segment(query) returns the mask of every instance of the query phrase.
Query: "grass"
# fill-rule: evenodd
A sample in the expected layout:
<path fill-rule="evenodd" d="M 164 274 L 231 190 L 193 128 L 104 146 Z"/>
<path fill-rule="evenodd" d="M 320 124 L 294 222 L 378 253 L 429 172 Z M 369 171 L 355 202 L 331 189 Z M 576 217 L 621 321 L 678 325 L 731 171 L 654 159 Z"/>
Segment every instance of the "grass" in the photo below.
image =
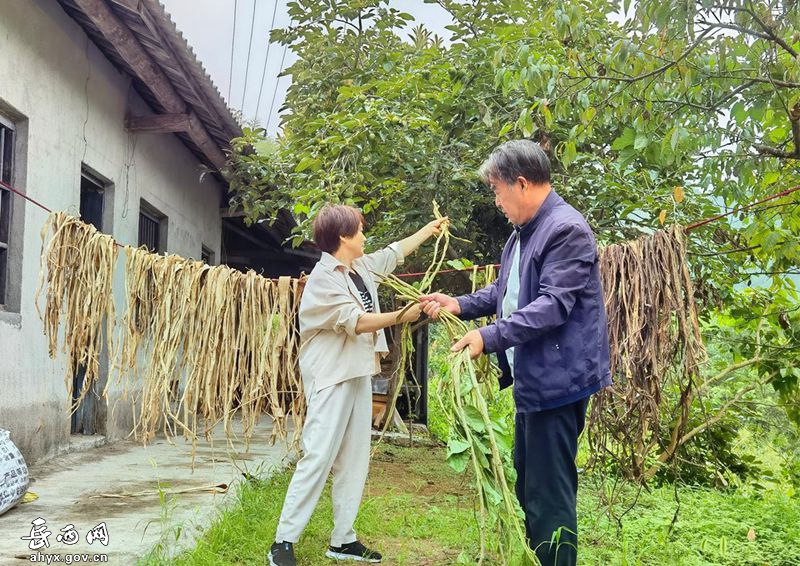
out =
<path fill-rule="evenodd" d="M 632 506 L 622 519 L 621 529 L 608 515 L 598 496 L 602 487 L 594 476 L 583 476 L 579 496 L 580 552 L 579 565 L 703 566 L 800 566 L 800 499 L 771 490 L 752 495 L 688 487 L 677 488 L 667 486 L 637 493 L 631 487 L 622 491 L 622 500 L 614 509 L 619 513 Z M 445 449 L 425 447 L 409 448 L 383 444 L 372 461 L 368 484 L 356 527 L 360 539 L 384 553 L 384 564 L 410 566 L 472 564 L 479 545 L 470 478 L 455 473 L 444 464 Z M 226 510 L 193 549 L 168 560 L 162 551 L 142 560 L 139 566 L 176 565 L 263 565 L 273 537 L 291 472 L 291 468 L 265 481 L 253 481 L 241 484 L 236 504 Z M 332 526 L 330 492 L 327 488 L 306 531 L 296 547 L 299 566 L 336 564 L 324 557 Z M 756 539 L 748 540 L 750 528 Z M 677 508 L 677 519 L 670 529 Z"/>
<path fill-rule="evenodd" d="M 704 488 L 664 486 L 635 496 L 633 489 L 627 490 L 626 503 L 635 505 L 623 519 L 620 531 L 604 512 L 597 496 L 599 486 L 590 478 L 586 478 L 579 497 L 581 564 L 590 565 L 613 564 L 627 565 L 748 566 L 800 566 L 800 501 L 775 491 L 752 496 Z M 749 541 L 750 528 L 755 538 Z M 671 525 L 677 509 L 677 520 Z M 624 510 L 623 504 L 616 511 Z"/>
<path fill-rule="evenodd" d="M 465 539 L 477 542 L 478 533 L 472 517 L 472 489 L 465 477 L 457 475 L 444 463 L 443 449 L 416 448 L 382 445 L 372 461 L 368 482 L 356 527 L 360 539 L 391 557 L 385 564 L 422 566 L 456 563 Z M 159 557 L 157 552 L 141 561 L 139 565 L 227 565 L 264 564 L 266 553 L 272 543 L 292 468 L 265 481 L 247 482 L 240 485 L 237 503 L 225 512 L 210 528 L 194 549 L 171 559 Z M 296 548 L 298 564 L 302 566 L 337 563 L 324 557 L 332 527 L 332 510 L 328 485 L 309 524 Z"/>

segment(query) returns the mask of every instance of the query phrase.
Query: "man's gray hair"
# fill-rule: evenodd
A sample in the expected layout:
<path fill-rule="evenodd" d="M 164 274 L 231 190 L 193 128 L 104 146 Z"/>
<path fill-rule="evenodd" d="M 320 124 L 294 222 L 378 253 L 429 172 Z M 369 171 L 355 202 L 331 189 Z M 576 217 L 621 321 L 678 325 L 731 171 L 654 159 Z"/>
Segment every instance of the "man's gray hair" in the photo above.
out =
<path fill-rule="evenodd" d="M 514 183 L 520 175 L 535 184 L 550 182 L 550 162 L 545 152 L 538 143 L 528 140 L 512 140 L 506 142 L 494 149 L 478 170 L 478 174 L 484 183 L 490 183 L 492 179 L 498 179 L 510 183 Z"/>

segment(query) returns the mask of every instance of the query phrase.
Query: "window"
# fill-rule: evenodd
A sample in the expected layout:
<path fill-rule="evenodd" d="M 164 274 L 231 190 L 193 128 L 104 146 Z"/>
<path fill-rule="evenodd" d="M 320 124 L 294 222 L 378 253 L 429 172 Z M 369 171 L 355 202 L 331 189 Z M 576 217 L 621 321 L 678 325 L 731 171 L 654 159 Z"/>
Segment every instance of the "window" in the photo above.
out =
<path fill-rule="evenodd" d="M 102 350 L 100 359 L 101 369 L 100 381 L 93 384 L 89 392 L 79 403 L 80 393 L 83 388 L 87 365 L 81 363 L 73 375 L 72 388 L 73 392 L 70 425 L 71 434 L 91 435 L 103 430 L 105 421 L 101 409 L 105 406 L 98 393 L 106 384 L 108 369 L 108 352 Z M 113 223 L 113 184 L 99 175 L 86 165 L 82 165 L 80 183 L 80 217 L 83 222 L 93 225 L 97 230 L 110 234 Z"/>
<path fill-rule="evenodd" d="M 5 305 L 7 301 L 8 271 L 10 239 L 11 231 L 12 193 L 0 184 L 0 305 Z M 0 118 L 0 181 L 8 185 L 12 185 L 13 169 L 14 139 L 15 134 L 13 125 Z"/>
<path fill-rule="evenodd" d="M 6 186 L 0 185 L 0 320 L 16 325 L 21 323 L 22 274 L 26 201 L 12 192 L 9 187 L 25 192 L 26 186 L 26 166 L 28 119 L 0 98 L 0 180 Z"/>
<path fill-rule="evenodd" d="M 140 203 L 139 226 L 138 246 L 144 246 L 152 252 L 160 253 L 166 251 L 167 228 L 168 218 L 154 207 L 142 199 Z"/>
<path fill-rule="evenodd" d="M 99 231 L 103 231 L 103 219 L 106 184 L 97 177 L 84 168 L 81 175 L 80 194 L 80 214 L 81 220 L 92 225 Z"/>
<path fill-rule="evenodd" d="M 201 261 L 209 265 L 214 265 L 214 255 L 213 251 L 204 245 L 201 248 Z"/>

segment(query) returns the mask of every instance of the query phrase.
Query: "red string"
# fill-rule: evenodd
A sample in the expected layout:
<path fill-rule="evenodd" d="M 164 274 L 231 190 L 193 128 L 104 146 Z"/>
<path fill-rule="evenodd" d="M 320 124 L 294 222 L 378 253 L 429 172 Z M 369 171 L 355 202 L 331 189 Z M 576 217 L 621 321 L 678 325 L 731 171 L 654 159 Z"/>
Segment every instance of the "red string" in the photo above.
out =
<path fill-rule="evenodd" d="M 472 271 L 475 269 L 479 270 L 489 266 L 490 265 L 496 268 L 500 268 L 500 264 L 488 264 L 486 265 L 455 269 L 451 269 L 439 271 L 438 274 L 467 271 Z M 417 273 L 411 273 L 397 274 L 396 276 L 399 278 L 408 278 L 413 277 L 422 276 L 426 274 L 426 272 L 421 272 Z"/>
<path fill-rule="evenodd" d="M 707 218 L 689 225 L 685 229 L 687 232 L 712 222 L 749 209 L 760 204 L 786 196 L 800 190 L 800 184 L 784 191 L 774 194 L 755 202 L 724 213 Z M 49 213 L 53 211 L 5 182 L 0 181 L 0 186 L 18 195 L 36 205 Z M 474 271 L 476 267 L 467 267 L 469 268 L 451 269 L 440 271 L 439 274 L 468 271 Z M 423 276 L 426 272 L 412 273 L 398 274 L 397 277 L 402 278 L 407 278 Z M 494 268 L 499 268 L 501 264 L 491 264 Z M 478 269 L 483 269 L 488 265 L 477 266 Z M 115 245 L 122 247 L 120 244 L 115 241 Z"/>
<path fill-rule="evenodd" d="M 684 229 L 688 232 L 695 229 L 712 222 L 723 218 L 749 209 L 760 204 L 786 196 L 800 190 L 800 185 L 799 185 L 767 197 L 763 199 L 738 208 L 694 223 L 689 225 Z M 469 268 L 444 270 L 438 273 L 445 273 L 465 271 L 471 271 L 476 268 L 470 267 Z M 402 278 L 409 278 L 424 275 L 426 273 L 411 273 L 409 274 L 398 274 L 397 277 Z M 501 264 L 492 264 L 492 267 L 499 268 Z M 477 269 L 481 269 L 487 266 L 478 266 Z"/>
<path fill-rule="evenodd" d="M 28 196 L 24 193 L 5 183 L 0 180 L 0 186 L 20 196 L 38 206 L 49 213 L 52 211 L 46 207 L 35 200 Z"/>
<path fill-rule="evenodd" d="M 793 193 L 800 190 L 800 185 L 794 187 L 770 196 L 758 201 L 733 210 L 728 212 L 717 215 L 692 224 L 684 228 L 687 232 L 714 221 L 725 217 L 748 209 L 758 205 Z"/>
<path fill-rule="evenodd" d="M 18 190 L 4 182 L 0 181 L 0 186 L 18 195 L 34 204 L 49 213 L 52 213 L 52 210 L 43 205 L 34 199 L 28 196 L 24 193 Z M 122 245 L 115 241 L 114 240 L 114 244 L 118 247 L 123 247 Z"/>

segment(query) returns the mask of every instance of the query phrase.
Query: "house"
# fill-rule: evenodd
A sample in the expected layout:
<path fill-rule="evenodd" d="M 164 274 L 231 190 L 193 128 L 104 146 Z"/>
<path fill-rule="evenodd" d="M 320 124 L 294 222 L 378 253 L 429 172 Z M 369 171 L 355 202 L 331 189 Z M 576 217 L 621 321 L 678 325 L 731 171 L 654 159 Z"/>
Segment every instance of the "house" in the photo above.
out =
<path fill-rule="evenodd" d="M 0 180 L 8 186 L 0 188 L 0 426 L 7 429 L 29 463 L 69 450 L 78 433 L 111 440 L 127 436 L 133 424 L 130 403 L 120 402 L 122 391 L 112 378 L 107 400 L 90 394 L 72 418 L 64 382 L 65 356 L 48 359 L 47 345 L 33 299 L 39 278 L 40 230 L 48 214 L 36 204 L 10 192 L 9 185 L 49 209 L 71 211 L 123 244 L 145 245 L 156 252 L 168 252 L 216 264 L 228 260 L 238 268 L 260 267 L 266 275 L 296 274 L 313 266 L 313 252 L 287 250 L 284 243 L 294 223 L 288 214 L 274 226 L 244 224 L 240 214 L 227 210 L 228 188 L 221 172 L 230 139 L 241 134 L 240 125 L 158 0 L 27 0 L 1 3 L 0 22 Z M 125 311 L 121 266 L 115 280 L 117 311 Z M 108 360 L 104 360 L 103 382 L 108 380 Z"/>

